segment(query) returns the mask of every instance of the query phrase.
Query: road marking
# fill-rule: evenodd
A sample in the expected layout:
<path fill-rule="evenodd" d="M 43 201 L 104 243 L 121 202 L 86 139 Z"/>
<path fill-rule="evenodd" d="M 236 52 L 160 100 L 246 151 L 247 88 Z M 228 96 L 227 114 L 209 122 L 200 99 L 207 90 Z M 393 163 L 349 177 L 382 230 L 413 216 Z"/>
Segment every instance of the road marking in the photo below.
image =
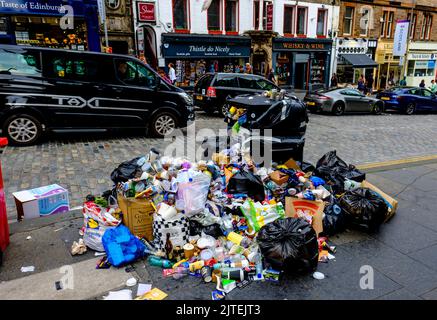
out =
<path fill-rule="evenodd" d="M 396 160 L 393 160 L 380 162 L 376 162 L 367 164 L 357 165 L 356 167 L 361 170 L 380 168 L 405 164 L 409 164 L 427 161 L 437 160 L 437 155 L 427 155 L 429 156 L 413 157 Z"/>

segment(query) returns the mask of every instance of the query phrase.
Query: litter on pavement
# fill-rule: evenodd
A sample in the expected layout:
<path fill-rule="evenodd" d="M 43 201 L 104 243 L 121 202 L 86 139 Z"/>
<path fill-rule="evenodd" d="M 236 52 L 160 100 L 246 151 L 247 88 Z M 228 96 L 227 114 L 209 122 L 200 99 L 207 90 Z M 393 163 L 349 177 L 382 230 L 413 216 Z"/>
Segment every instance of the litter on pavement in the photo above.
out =
<path fill-rule="evenodd" d="M 274 163 L 269 168 L 255 165 L 247 155 L 240 155 L 239 161 L 234 161 L 229 148 L 213 155 L 212 159 L 192 162 L 185 159 L 163 156 L 154 148 L 147 154 L 122 163 L 110 174 L 115 187 L 100 196 L 88 195 L 83 205 L 84 225 L 82 229 L 84 242 L 89 248 L 106 254 L 97 267 L 122 267 L 143 258 L 151 268 L 162 268 L 162 276 L 176 280 L 187 277 L 196 278 L 211 286 L 212 299 L 222 299 L 233 290 L 244 288 L 253 281 L 268 281 L 279 283 L 284 275 L 297 273 L 310 275 L 319 280 L 325 279 L 325 275 L 317 270 L 318 263 L 335 259 L 336 249 L 329 241 L 329 237 L 351 227 L 370 233 L 377 232 L 381 224 L 393 216 L 397 207 L 396 201 L 366 181 L 365 174 L 352 165 L 346 163 L 333 151 L 327 153 L 315 165 L 290 159 L 284 163 Z M 163 299 L 168 295 L 158 289 L 139 284 L 137 299 Z M 125 297 L 125 293 L 112 293 L 108 298 Z"/>

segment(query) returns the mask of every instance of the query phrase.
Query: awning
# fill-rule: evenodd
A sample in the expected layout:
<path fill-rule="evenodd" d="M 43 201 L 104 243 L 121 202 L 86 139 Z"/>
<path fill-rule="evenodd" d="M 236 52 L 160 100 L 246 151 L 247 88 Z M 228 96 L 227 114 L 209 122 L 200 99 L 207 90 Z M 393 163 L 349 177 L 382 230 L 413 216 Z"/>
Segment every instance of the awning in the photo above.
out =
<path fill-rule="evenodd" d="M 355 68 L 376 68 L 378 65 L 375 61 L 370 58 L 365 54 L 341 54 L 340 57 L 350 64 Z"/>

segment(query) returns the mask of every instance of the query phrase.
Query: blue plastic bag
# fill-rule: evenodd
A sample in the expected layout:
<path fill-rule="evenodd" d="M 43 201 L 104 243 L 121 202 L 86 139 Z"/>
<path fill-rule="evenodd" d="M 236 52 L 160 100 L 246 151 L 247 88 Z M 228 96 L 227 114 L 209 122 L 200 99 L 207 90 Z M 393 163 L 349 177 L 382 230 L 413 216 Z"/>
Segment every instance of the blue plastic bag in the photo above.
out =
<path fill-rule="evenodd" d="M 118 267 L 136 260 L 144 256 L 145 246 L 140 240 L 133 235 L 127 227 L 123 225 L 119 225 L 118 227 L 109 229 L 105 232 L 102 238 L 102 242 L 109 261 L 113 266 Z"/>

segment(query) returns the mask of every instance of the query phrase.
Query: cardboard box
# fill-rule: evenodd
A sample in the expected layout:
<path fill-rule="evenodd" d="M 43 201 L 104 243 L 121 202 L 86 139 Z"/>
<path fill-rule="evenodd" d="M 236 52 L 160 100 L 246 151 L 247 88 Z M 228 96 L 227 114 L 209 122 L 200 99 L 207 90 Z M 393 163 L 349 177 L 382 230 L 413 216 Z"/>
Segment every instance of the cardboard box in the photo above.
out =
<path fill-rule="evenodd" d="M 312 226 L 318 236 L 323 230 L 323 215 L 325 204 L 323 201 L 319 200 L 314 201 L 301 199 L 292 197 L 286 197 L 285 204 L 285 213 L 287 217 L 299 218 L 299 214 L 304 212 L 309 214 L 312 218 Z"/>
<path fill-rule="evenodd" d="M 69 191 L 56 184 L 45 186 L 29 190 L 14 192 L 13 196 L 15 200 L 17 211 L 17 220 L 36 218 L 66 212 L 70 210 L 68 192 Z"/>
<path fill-rule="evenodd" d="M 292 158 L 291 158 L 286 162 L 283 164 L 289 169 L 293 169 L 299 171 L 301 171 L 301 169 L 294 159 Z"/>
<path fill-rule="evenodd" d="M 144 199 L 126 198 L 119 194 L 117 197 L 118 204 L 123 214 L 122 219 L 123 224 L 128 227 L 131 232 L 135 235 L 139 237 L 145 237 L 149 241 L 153 241 L 153 215 L 155 211 L 151 201 Z"/>
<path fill-rule="evenodd" d="M 393 198 L 375 186 L 368 182 L 368 181 L 364 180 L 361 184 L 361 187 L 370 189 L 380 195 L 387 203 L 389 207 L 389 208 L 385 221 L 386 222 L 392 218 L 396 212 L 398 205 L 398 201 Z"/>
<path fill-rule="evenodd" d="M 289 177 L 288 175 L 283 173 L 279 171 L 275 171 L 270 174 L 269 175 L 270 179 L 274 182 L 279 185 L 281 185 L 288 182 Z"/>

